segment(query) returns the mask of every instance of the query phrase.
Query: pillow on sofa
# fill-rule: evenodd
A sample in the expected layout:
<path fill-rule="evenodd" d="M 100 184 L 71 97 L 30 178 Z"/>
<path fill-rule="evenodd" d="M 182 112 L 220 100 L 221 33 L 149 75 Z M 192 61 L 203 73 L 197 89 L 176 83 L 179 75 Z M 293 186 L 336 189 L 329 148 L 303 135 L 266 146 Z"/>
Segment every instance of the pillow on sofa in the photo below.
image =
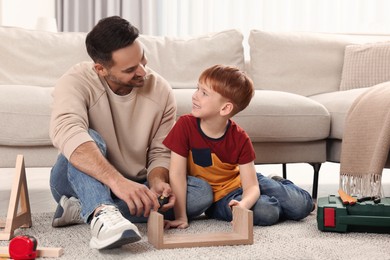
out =
<path fill-rule="evenodd" d="M 345 49 L 344 62 L 341 79 L 340 90 L 345 90 L 368 87 L 390 80 L 390 42 L 382 42 L 378 43 L 373 43 L 358 45 L 348 45 Z"/>
<path fill-rule="evenodd" d="M 297 32 L 272 32 L 268 31 L 252 30 L 249 35 L 250 57 L 250 74 L 255 84 L 256 89 L 275 90 L 288 92 L 306 96 L 327 92 L 337 91 L 339 87 L 344 49 L 347 44 L 351 44 L 347 39 L 341 36 L 328 34 Z"/>
<path fill-rule="evenodd" d="M 217 64 L 221 64 L 232 65 L 244 69 L 243 37 L 242 33 L 236 30 L 228 30 L 220 32 L 188 38 L 161 37 L 141 35 L 139 40 L 144 44 L 147 60 L 148 58 L 148 66 L 160 74 L 170 83 L 173 88 L 196 88 L 198 79 L 202 71 L 211 66 Z"/>
<path fill-rule="evenodd" d="M 336 91 L 339 91 L 340 85 L 340 80 L 342 72 L 345 46 L 353 44 L 361 44 L 371 42 L 390 41 L 390 35 L 367 35 L 319 33 L 301 32 L 274 32 L 268 31 L 252 30 L 249 35 L 250 57 L 249 71 L 257 89 L 276 90 L 289 92 L 306 96 Z"/>
<path fill-rule="evenodd" d="M 57 33 L 51 32 L 30 30 L 21 28 L 5 27 L 0 27 L 0 58 L 2 65 L 0 71 L 0 84 L 5 84 L 33 85 L 47 87 L 53 86 L 60 76 L 76 63 L 90 59 L 86 51 L 85 42 L 86 33 L 69 32 Z"/>
<path fill-rule="evenodd" d="M 0 125 L 0 146 L 21 146 L 25 147 L 32 146 L 51 146 L 52 144 L 49 135 L 49 125 L 51 113 L 51 104 L 52 98 L 51 93 L 53 89 L 52 87 L 45 87 L 26 85 L 0 85 L 0 117 L 2 121 Z"/>

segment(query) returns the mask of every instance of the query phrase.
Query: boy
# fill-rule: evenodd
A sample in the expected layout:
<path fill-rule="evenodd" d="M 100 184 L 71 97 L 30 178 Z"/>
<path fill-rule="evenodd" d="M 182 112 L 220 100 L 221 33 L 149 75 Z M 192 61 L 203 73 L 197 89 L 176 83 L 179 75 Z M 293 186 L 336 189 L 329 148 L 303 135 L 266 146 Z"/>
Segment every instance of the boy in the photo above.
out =
<path fill-rule="evenodd" d="M 270 179 L 256 172 L 254 163 L 255 153 L 251 142 L 246 132 L 230 118 L 247 107 L 254 94 L 254 89 L 252 80 L 237 68 L 223 65 L 216 65 L 205 70 L 200 76 L 198 86 L 192 98 L 193 105 L 191 114 L 181 116 L 163 143 L 171 150 L 171 157 L 169 179 L 176 201 L 174 208 L 175 220 L 165 222 L 166 228 L 188 228 L 188 221 L 186 206 L 187 174 L 204 180 L 208 182 L 213 192 L 213 200 L 205 213 L 208 217 L 228 221 L 232 221 L 232 214 L 231 207 L 237 206 L 252 210 L 254 218 L 254 225 L 271 225 L 276 223 L 281 219 L 291 219 L 298 220 L 307 216 L 313 208 L 313 202 L 311 196 L 304 190 L 294 185 L 291 181 L 280 178 Z"/>

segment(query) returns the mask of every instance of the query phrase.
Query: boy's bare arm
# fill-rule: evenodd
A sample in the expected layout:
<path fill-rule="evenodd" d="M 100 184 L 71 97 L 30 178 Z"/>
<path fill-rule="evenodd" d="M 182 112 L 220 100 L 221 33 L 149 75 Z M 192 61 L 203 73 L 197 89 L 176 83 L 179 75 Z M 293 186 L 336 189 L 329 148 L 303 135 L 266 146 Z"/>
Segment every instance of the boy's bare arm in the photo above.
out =
<path fill-rule="evenodd" d="M 187 159 L 184 157 L 174 152 L 171 152 L 171 161 L 170 166 L 169 179 L 172 191 L 176 198 L 174 209 L 175 215 L 175 221 L 170 221 L 166 222 L 166 228 L 174 227 L 179 228 L 184 228 L 188 227 L 188 220 L 186 212 L 187 175 L 186 173 L 187 165 Z"/>
<path fill-rule="evenodd" d="M 250 210 L 259 198 L 260 196 L 260 190 L 255 168 L 253 160 L 252 162 L 243 165 L 239 165 L 240 171 L 240 175 L 243 192 L 242 200 L 239 202 L 234 201 L 228 204 L 231 206 L 233 206 L 237 205 L 243 207 Z"/>

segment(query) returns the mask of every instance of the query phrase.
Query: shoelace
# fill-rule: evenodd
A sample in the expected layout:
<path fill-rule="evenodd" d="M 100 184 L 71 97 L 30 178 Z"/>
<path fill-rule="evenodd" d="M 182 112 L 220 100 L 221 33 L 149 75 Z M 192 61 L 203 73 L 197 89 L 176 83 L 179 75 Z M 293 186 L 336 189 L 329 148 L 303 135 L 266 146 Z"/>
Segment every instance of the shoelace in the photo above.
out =
<path fill-rule="evenodd" d="M 99 212 L 98 217 L 103 221 L 105 225 L 112 226 L 123 220 L 122 216 L 117 208 L 116 208 L 112 206 L 107 206 Z"/>

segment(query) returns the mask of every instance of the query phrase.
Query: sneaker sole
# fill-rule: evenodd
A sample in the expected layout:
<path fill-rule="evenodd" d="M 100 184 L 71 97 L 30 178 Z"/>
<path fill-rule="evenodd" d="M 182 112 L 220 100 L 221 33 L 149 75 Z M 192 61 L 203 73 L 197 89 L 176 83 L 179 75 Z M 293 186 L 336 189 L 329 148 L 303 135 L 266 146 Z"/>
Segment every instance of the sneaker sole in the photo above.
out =
<path fill-rule="evenodd" d="M 99 241 L 97 238 L 92 238 L 90 242 L 90 247 L 101 250 L 99 249 L 111 249 L 120 247 L 123 245 L 136 242 L 142 239 L 141 238 L 134 230 L 126 230 L 120 236 L 107 240 L 103 241 Z"/>
<path fill-rule="evenodd" d="M 63 216 L 64 210 L 60 203 L 62 202 L 60 202 L 57 206 L 53 219 L 52 223 L 52 227 L 60 227 L 64 226 L 60 224 L 59 218 Z M 62 201 L 62 198 L 61 199 Z"/>

